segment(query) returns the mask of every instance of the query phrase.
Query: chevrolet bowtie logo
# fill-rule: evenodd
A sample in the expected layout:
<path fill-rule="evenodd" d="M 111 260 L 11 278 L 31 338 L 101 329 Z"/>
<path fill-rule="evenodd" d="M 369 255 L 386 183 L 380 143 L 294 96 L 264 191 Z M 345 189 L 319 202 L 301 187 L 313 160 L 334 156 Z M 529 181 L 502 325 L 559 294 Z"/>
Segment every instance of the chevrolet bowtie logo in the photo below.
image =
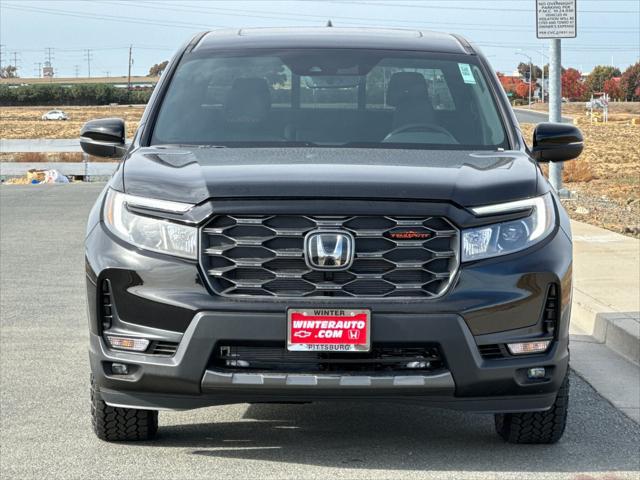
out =
<path fill-rule="evenodd" d="M 318 270 L 343 270 L 349 268 L 353 262 L 354 250 L 354 238 L 350 233 L 342 231 L 315 231 L 307 234 L 305 238 L 305 258 L 309 267 Z"/>

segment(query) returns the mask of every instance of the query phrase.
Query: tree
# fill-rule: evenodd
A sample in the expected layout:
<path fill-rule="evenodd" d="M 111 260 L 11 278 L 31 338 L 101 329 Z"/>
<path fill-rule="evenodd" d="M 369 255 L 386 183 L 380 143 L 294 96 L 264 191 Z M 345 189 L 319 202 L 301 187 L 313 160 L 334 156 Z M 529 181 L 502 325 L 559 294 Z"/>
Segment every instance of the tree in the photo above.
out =
<path fill-rule="evenodd" d="M 624 99 L 628 101 L 636 101 L 640 100 L 640 62 L 628 67 L 622 75 L 620 83 Z"/>
<path fill-rule="evenodd" d="M 497 75 L 500 82 L 503 88 L 508 95 L 508 96 L 516 98 L 528 98 L 529 85 L 523 82 L 520 78 L 512 76 L 506 76 L 498 71 Z"/>
<path fill-rule="evenodd" d="M 595 67 L 586 79 L 587 93 L 602 92 L 604 91 L 604 83 L 612 78 L 622 76 L 620 71 L 617 67 L 600 65 Z"/>
<path fill-rule="evenodd" d="M 18 78 L 17 72 L 17 68 L 15 66 L 11 65 L 7 65 L 7 66 L 1 68 L 0 71 L 0 78 Z"/>
<path fill-rule="evenodd" d="M 624 94 L 620 84 L 622 80 L 618 77 L 614 78 L 604 81 L 603 91 L 608 94 L 609 98 L 613 100 L 620 100 L 624 98 Z"/>
<path fill-rule="evenodd" d="M 528 74 L 530 66 L 529 63 L 522 62 L 518 64 L 517 71 L 526 79 L 528 79 Z M 542 71 L 539 67 L 534 64 L 532 70 L 532 80 L 534 81 L 542 76 Z"/>
<path fill-rule="evenodd" d="M 572 101 L 584 99 L 587 89 L 586 85 L 582 81 L 581 74 L 577 69 L 569 68 L 561 75 L 562 96 L 567 98 Z"/>
<path fill-rule="evenodd" d="M 544 65 L 544 76 L 545 78 L 549 78 L 550 73 L 549 70 L 549 65 L 548 63 Z M 561 66 L 560 72 L 561 70 L 561 75 L 565 73 L 567 69 Z"/>
<path fill-rule="evenodd" d="M 530 87 L 528 83 L 521 82 L 516 85 L 516 86 L 515 90 L 518 97 L 523 98 L 528 98 L 529 92 Z"/>
<path fill-rule="evenodd" d="M 153 77 L 157 77 L 161 75 L 166 68 L 168 64 L 168 61 L 164 61 L 158 64 L 154 64 L 149 70 L 149 74 L 146 76 Z"/>

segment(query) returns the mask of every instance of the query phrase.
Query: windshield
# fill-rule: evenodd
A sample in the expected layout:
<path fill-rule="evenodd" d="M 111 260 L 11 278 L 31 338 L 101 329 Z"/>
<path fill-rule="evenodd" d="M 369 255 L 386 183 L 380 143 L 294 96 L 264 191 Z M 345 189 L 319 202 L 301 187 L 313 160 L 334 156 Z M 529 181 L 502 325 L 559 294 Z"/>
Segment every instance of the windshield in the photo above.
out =
<path fill-rule="evenodd" d="M 397 51 L 292 49 L 283 51 L 259 50 L 241 53 L 199 52 L 183 58 L 172 79 L 159 112 L 151 140 L 151 144 L 197 144 L 236 147 L 269 146 L 312 146 L 385 148 L 494 149 L 507 147 L 507 137 L 491 91 L 474 56 Z"/>

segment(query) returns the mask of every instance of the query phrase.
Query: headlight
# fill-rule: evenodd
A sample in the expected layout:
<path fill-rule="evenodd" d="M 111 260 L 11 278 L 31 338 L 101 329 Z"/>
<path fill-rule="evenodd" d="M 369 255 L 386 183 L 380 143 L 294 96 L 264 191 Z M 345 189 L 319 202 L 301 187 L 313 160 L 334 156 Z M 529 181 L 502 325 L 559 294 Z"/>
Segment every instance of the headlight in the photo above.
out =
<path fill-rule="evenodd" d="M 154 210 L 175 213 L 185 212 L 193 206 L 188 204 L 158 200 L 124 194 L 111 189 L 107 193 L 104 209 L 103 219 L 110 231 L 123 240 L 140 248 L 153 251 L 192 259 L 196 259 L 197 243 L 197 228 L 160 219 L 135 214 L 128 209 L 128 205 Z"/>
<path fill-rule="evenodd" d="M 555 223 L 555 213 L 552 199 L 550 193 L 539 197 L 500 204 L 473 208 L 472 211 L 479 216 L 531 210 L 530 215 L 521 219 L 485 226 L 463 230 L 462 237 L 462 261 L 470 261 L 513 253 L 529 247 L 541 241 L 553 230 Z"/>

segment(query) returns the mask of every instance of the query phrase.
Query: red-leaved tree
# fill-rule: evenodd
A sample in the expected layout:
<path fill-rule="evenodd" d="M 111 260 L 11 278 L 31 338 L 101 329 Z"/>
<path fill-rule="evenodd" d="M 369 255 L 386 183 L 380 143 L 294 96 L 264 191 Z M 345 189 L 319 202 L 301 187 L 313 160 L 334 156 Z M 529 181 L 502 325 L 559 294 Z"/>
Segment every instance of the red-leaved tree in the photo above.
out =
<path fill-rule="evenodd" d="M 561 76 L 562 96 L 572 101 L 585 99 L 587 87 L 582 81 L 580 72 L 573 68 L 568 68 Z"/>
<path fill-rule="evenodd" d="M 620 84 L 620 77 L 612 78 L 605 81 L 603 89 L 608 95 L 611 100 L 619 100 L 624 98 L 624 94 Z"/>
<path fill-rule="evenodd" d="M 624 99 L 631 101 L 636 101 L 640 100 L 640 62 L 638 62 L 630 66 L 623 72 L 621 79 L 621 88 L 623 91 Z"/>
<path fill-rule="evenodd" d="M 522 82 L 520 82 L 516 84 L 515 90 L 518 97 L 523 98 L 528 98 L 529 92 L 529 84 Z"/>

